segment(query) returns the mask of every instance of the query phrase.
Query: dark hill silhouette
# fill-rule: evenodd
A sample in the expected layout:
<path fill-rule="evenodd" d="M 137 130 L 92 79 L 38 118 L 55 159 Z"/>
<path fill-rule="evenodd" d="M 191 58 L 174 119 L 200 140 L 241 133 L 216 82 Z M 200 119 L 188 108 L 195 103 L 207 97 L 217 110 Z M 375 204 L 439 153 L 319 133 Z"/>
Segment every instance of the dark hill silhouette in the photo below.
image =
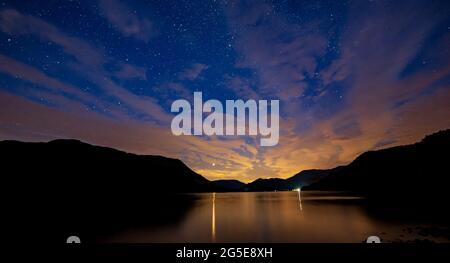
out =
<path fill-rule="evenodd" d="M 260 178 L 250 183 L 246 184 L 237 180 L 222 180 L 212 181 L 215 185 L 225 191 L 283 191 L 292 190 L 306 186 L 312 183 L 316 182 L 325 177 L 332 172 L 341 168 L 340 166 L 336 168 L 319 170 L 321 169 L 304 170 L 298 173 L 293 176 L 286 179 L 276 178 L 268 178 L 264 179 Z"/>
<path fill-rule="evenodd" d="M 210 191 L 214 189 L 212 184 L 207 179 L 196 173 L 179 160 L 159 156 L 137 155 L 109 148 L 91 145 L 75 140 L 56 140 L 46 143 L 28 143 L 13 141 L 0 141 L 0 157 L 6 163 L 13 163 L 19 161 L 24 165 L 14 168 L 25 172 L 42 173 L 45 177 L 39 176 L 41 180 L 54 176 L 55 182 L 66 180 L 66 183 L 83 185 L 83 189 L 91 187 L 97 190 L 123 192 L 128 189 L 133 191 L 192 192 Z"/>
<path fill-rule="evenodd" d="M 217 180 L 213 181 L 213 183 L 215 186 L 220 188 L 226 191 L 241 191 L 245 190 L 246 184 L 238 180 Z"/>
<path fill-rule="evenodd" d="M 411 145 L 400 146 L 374 151 L 365 152 L 349 164 L 331 173 L 323 179 L 304 188 L 306 190 L 322 190 L 349 191 L 370 197 L 373 201 L 391 204 L 397 203 L 410 205 L 422 210 L 434 206 L 439 209 L 447 209 L 441 205 L 447 206 L 448 192 L 450 180 L 450 130 L 444 130 L 425 137 L 422 141 Z"/>
<path fill-rule="evenodd" d="M 330 173 L 336 172 L 342 168 L 341 166 L 331 169 L 318 169 L 304 170 L 300 172 L 293 176 L 286 179 L 287 183 L 290 187 L 290 189 L 301 188 L 302 188 L 311 184 L 317 182 L 323 178 L 327 177 Z"/>
<path fill-rule="evenodd" d="M 260 178 L 246 185 L 248 191 L 281 191 L 290 190 L 290 188 L 286 180 L 278 178 L 274 178 L 262 179 Z"/>
<path fill-rule="evenodd" d="M 2 165 L 2 179 L 9 200 L 10 210 L 5 214 L 11 219 L 18 239 L 22 230 L 26 236 L 38 235 L 53 241 L 64 242 L 70 233 L 77 233 L 85 241 L 93 240 L 106 234 L 126 226 L 153 223 L 169 223 L 186 213 L 191 203 L 188 197 L 173 193 L 211 191 L 215 189 L 211 182 L 194 172 L 179 160 L 156 156 L 147 156 L 131 154 L 108 148 L 90 145 L 76 140 L 57 140 L 46 143 L 28 143 L 13 141 L 0 141 L 0 158 Z"/>

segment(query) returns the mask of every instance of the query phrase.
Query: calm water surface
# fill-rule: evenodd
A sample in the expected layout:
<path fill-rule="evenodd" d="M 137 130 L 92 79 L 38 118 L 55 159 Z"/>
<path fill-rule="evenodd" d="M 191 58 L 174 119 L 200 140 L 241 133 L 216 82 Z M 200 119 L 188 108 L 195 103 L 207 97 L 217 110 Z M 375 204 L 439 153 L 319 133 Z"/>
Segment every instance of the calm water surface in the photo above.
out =
<path fill-rule="evenodd" d="M 426 236 L 419 233 L 431 226 L 416 223 L 394 222 L 373 217 L 366 210 L 363 198 L 328 192 L 294 192 L 218 193 L 205 193 L 192 195 L 195 201 L 185 216 L 172 225 L 142 227 L 119 232 L 109 237 L 103 241 L 112 242 L 361 242 L 371 235 L 378 235 L 386 242 L 401 241 L 428 240 L 440 242 L 449 242 L 446 238 Z"/>

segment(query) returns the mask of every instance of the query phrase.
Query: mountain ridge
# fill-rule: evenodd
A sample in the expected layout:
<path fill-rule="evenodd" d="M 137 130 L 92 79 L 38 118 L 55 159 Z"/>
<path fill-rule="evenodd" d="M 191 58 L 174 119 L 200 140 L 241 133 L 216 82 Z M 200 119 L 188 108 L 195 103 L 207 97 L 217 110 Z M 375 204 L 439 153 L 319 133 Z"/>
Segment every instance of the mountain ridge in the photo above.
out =
<path fill-rule="evenodd" d="M 292 190 L 298 188 L 304 188 L 304 190 L 339 190 L 361 192 L 353 187 L 344 187 L 344 185 L 349 183 L 332 183 L 334 177 L 343 177 L 336 174 L 342 174 L 349 173 L 352 167 L 366 160 L 387 152 L 398 151 L 404 151 L 405 147 L 409 149 L 425 143 L 429 144 L 434 143 L 440 144 L 449 139 L 437 137 L 449 137 L 450 130 L 444 130 L 426 136 L 420 141 L 413 144 L 396 146 L 383 149 L 366 151 L 358 156 L 349 164 L 329 169 L 313 169 L 303 170 L 292 176 L 285 179 L 277 178 L 259 178 L 249 183 L 244 183 L 235 179 L 228 180 L 226 179 L 211 181 L 191 169 L 181 160 L 158 155 L 141 155 L 103 146 L 94 145 L 74 139 L 59 139 L 46 142 L 23 142 L 10 140 L 0 141 L 0 152 L 5 145 L 13 144 L 19 147 L 25 147 L 29 145 L 44 147 L 46 145 L 60 147 L 60 152 L 68 151 L 64 147 L 72 151 L 76 149 L 81 152 L 86 150 L 91 151 L 97 151 L 99 155 L 103 154 L 112 155 L 119 155 L 123 158 L 128 159 L 151 160 L 148 166 L 152 165 L 166 163 L 171 163 L 170 167 L 177 167 L 177 173 L 170 173 L 173 177 L 173 174 L 183 175 L 192 180 L 193 185 L 180 185 L 176 187 L 163 190 L 170 192 L 225 191 L 279 191 Z M 387 160 L 383 160 L 379 163 L 382 165 Z M 162 191 L 161 187 L 157 187 L 157 191 Z M 360 179 L 360 176 L 353 179 L 356 180 Z M 174 181 L 169 178 L 172 184 Z"/>
<path fill-rule="evenodd" d="M 426 198 L 430 197 L 437 198 L 445 197 L 445 192 L 450 182 L 450 170 L 448 166 L 450 162 L 450 130 L 442 130 L 426 136 L 420 141 L 413 144 L 397 146 L 374 151 L 368 151 L 361 154 L 350 163 L 338 171 L 332 173 L 321 180 L 306 187 L 305 190 L 324 190 L 347 191 L 355 192 L 378 199 L 395 199 L 395 200 L 415 198 L 415 193 L 420 193 L 421 198 Z"/>

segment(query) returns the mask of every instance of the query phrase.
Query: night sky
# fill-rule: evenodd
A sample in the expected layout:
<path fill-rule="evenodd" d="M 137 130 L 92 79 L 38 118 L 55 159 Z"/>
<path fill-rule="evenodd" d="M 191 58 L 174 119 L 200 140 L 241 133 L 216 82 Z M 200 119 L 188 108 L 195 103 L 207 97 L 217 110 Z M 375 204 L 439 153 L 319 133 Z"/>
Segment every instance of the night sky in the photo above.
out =
<path fill-rule="evenodd" d="M 0 1 L 0 140 L 45 141 L 60 138 L 71 138 L 141 154 L 157 154 L 181 159 L 191 168 L 210 179 L 238 179 L 246 182 L 261 177 L 288 177 L 304 169 L 332 167 L 349 162 L 362 152 L 415 142 L 427 134 L 450 127 L 450 1 L 444 1 L 197 1 L 126 1 L 122 0 L 80 1 L 22 1 Z M 182 98 L 192 101 L 194 91 L 202 91 L 204 99 L 218 99 L 224 103 L 226 99 L 280 99 L 280 141 L 276 147 L 261 147 L 257 136 L 173 136 L 169 127 L 174 114 L 169 111 L 173 101 Z"/>

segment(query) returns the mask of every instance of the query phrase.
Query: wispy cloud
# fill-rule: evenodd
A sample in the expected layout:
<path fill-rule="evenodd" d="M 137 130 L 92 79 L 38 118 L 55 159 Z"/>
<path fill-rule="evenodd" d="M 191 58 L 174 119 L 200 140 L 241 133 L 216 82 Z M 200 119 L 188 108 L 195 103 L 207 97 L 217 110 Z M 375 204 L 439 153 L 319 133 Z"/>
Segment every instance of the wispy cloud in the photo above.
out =
<path fill-rule="evenodd" d="M 114 73 L 115 76 L 121 79 L 136 79 L 147 80 L 146 71 L 145 67 L 140 67 L 129 64 L 123 64 L 119 70 Z"/>
<path fill-rule="evenodd" d="M 317 64 L 317 57 L 323 55 L 326 47 L 326 40 L 322 35 L 315 33 L 313 25 L 301 25 L 290 24 L 281 16 L 276 14 L 271 5 L 257 3 L 249 4 L 244 1 L 232 1 L 226 7 L 229 23 L 232 31 L 236 33 L 236 49 L 243 55 L 236 65 L 239 67 L 250 68 L 256 71 L 259 77 L 258 93 L 267 96 L 276 96 L 285 101 L 298 98 L 302 95 L 307 84 L 304 82 L 305 74 L 313 75 Z"/>
<path fill-rule="evenodd" d="M 183 80 L 188 80 L 193 81 L 200 77 L 200 76 L 205 70 L 209 68 L 209 66 L 205 64 L 199 63 L 194 63 L 192 66 L 186 69 L 182 72 L 180 74 L 179 78 Z"/>
<path fill-rule="evenodd" d="M 226 77 L 227 87 L 230 89 L 240 98 L 243 99 L 250 99 L 257 100 L 261 98 L 261 96 L 255 91 L 257 86 L 252 79 L 240 77 L 238 76 L 230 77 L 232 76 L 228 76 Z"/>
<path fill-rule="evenodd" d="M 13 9 L 0 10 L 0 27 L 1 31 L 14 35 L 33 35 L 38 36 L 41 40 L 54 42 L 63 48 L 66 53 L 74 56 L 80 63 L 94 67 L 100 66 L 104 60 L 104 55 L 85 41 L 78 38 L 69 36 L 60 31 L 58 28 L 40 19 L 30 15 L 23 14 Z"/>
<path fill-rule="evenodd" d="M 159 105 L 155 99 L 147 96 L 138 96 L 114 82 L 111 78 L 114 74 L 105 70 L 104 65 L 109 62 L 116 63 L 113 58 L 106 58 L 102 49 L 96 47 L 84 40 L 79 38 L 69 36 L 54 26 L 38 18 L 28 15 L 22 14 L 15 10 L 7 9 L 0 12 L 0 30 L 13 35 L 34 35 L 40 38 L 44 41 L 50 41 L 62 47 L 67 55 L 73 56 L 73 61 L 68 63 L 69 69 L 73 74 L 77 74 L 86 78 L 104 90 L 106 96 L 110 96 L 114 97 L 121 102 L 121 105 L 115 105 L 125 111 L 125 106 L 142 112 L 147 115 L 152 119 L 159 122 L 166 123 L 170 121 L 170 117 Z M 127 71 L 122 72 L 122 77 L 126 73 L 140 74 L 139 76 L 144 77 L 137 67 L 129 65 Z"/>
<path fill-rule="evenodd" d="M 148 19 L 144 17 L 138 15 L 137 11 L 130 8 L 124 3 L 118 0 L 100 0 L 99 5 L 102 11 L 102 13 L 114 27 L 126 37 L 134 37 L 134 38 L 142 41 L 147 42 L 153 37 L 157 34 L 157 32 L 152 22 Z"/>

